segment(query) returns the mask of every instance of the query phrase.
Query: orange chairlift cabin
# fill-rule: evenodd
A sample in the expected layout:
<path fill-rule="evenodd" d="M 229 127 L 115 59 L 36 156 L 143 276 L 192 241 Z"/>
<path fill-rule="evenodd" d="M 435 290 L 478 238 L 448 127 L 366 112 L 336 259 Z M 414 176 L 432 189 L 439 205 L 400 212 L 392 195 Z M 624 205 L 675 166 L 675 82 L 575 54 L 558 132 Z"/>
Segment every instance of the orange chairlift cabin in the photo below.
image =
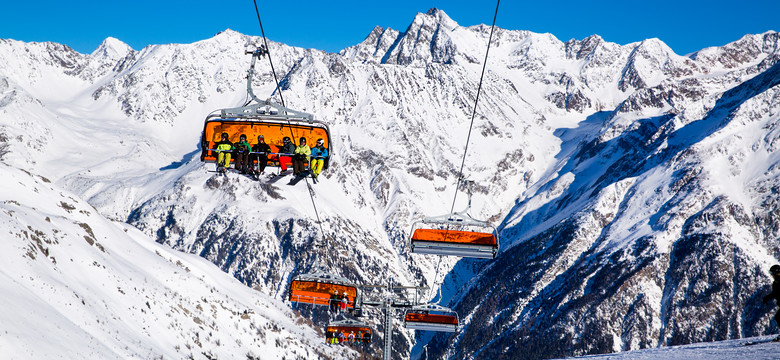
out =
<path fill-rule="evenodd" d="M 481 258 L 494 259 L 500 244 L 496 228 L 487 222 L 474 219 L 468 214 L 471 204 L 471 181 L 464 181 L 468 189 L 468 204 L 466 209 L 462 211 L 435 217 L 427 217 L 413 224 L 410 239 L 412 253 Z"/>
<path fill-rule="evenodd" d="M 320 273 L 314 273 L 310 274 L 304 274 L 296 276 L 291 282 L 289 290 L 289 301 L 317 305 L 330 305 L 332 301 L 337 301 L 346 296 L 347 300 L 347 308 L 355 308 L 359 295 L 358 287 L 350 282 L 346 279 L 330 274 Z"/>
<path fill-rule="evenodd" d="M 322 121 L 314 119 L 313 115 L 284 107 L 269 100 L 262 101 L 256 97 L 252 89 L 252 83 L 256 59 L 268 53 L 266 48 L 262 46 L 254 50 L 246 50 L 245 54 L 252 54 L 252 59 L 247 78 L 247 91 L 251 100 L 245 105 L 240 107 L 217 110 L 209 114 L 205 119 L 201 142 L 201 160 L 205 162 L 216 163 L 218 152 L 215 148 L 215 144 L 220 141 L 222 133 L 227 133 L 230 141 L 234 143 L 238 142 L 241 134 L 246 135 L 249 143 L 254 146 L 258 141 L 258 136 L 263 135 L 265 143 L 269 145 L 272 152 L 268 154 L 268 166 L 279 166 L 278 156 L 285 137 L 289 137 L 294 144 L 298 145 L 300 137 L 307 138 L 307 144 L 313 145 L 321 138 L 330 155 L 332 151 L 329 126 Z M 327 169 L 330 156 L 325 159 L 323 168 Z"/>
<path fill-rule="evenodd" d="M 456 332 L 458 327 L 458 318 L 457 314 L 449 308 L 434 304 L 426 304 L 412 307 L 406 311 L 404 319 L 404 324 L 406 328 L 416 330 L 447 332 Z"/>
<path fill-rule="evenodd" d="M 354 341 L 357 343 L 370 343 L 372 338 L 372 330 L 367 323 L 356 320 L 344 319 L 345 320 L 333 321 L 328 323 L 325 334 L 326 336 L 326 342 L 330 343 L 334 339 L 342 339 L 348 341 L 352 332 L 354 335 Z M 339 337 L 339 333 L 343 336 Z"/>

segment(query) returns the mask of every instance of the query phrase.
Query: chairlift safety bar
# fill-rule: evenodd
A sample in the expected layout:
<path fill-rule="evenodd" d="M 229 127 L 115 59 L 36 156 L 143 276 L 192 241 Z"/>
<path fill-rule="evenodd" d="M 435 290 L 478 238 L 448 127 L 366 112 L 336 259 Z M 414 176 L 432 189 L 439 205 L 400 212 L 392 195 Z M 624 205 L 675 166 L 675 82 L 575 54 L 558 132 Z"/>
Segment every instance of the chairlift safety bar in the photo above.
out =
<path fill-rule="evenodd" d="M 496 248 L 492 246 L 488 245 L 460 244 L 433 242 L 416 241 L 412 245 L 412 252 L 419 254 L 465 257 L 485 259 L 491 259 L 495 258 Z"/>

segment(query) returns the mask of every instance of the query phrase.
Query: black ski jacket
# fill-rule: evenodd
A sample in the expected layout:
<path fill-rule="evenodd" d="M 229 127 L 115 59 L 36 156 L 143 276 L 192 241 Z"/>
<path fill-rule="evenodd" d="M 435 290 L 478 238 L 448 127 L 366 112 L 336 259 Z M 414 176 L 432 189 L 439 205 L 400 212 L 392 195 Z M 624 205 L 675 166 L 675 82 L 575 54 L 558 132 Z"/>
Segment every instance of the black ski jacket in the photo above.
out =
<path fill-rule="evenodd" d="M 763 298 L 763 302 L 765 303 L 772 299 L 775 299 L 780 301 L 780 281 L 776 280 L 772 282 L 772 292 Z"/>
<path fill-rule="evenodd" d="M 255 152 L 261 152 L 270 153 L 271 151 L 271 149 L 269 145 L 265 143 L 257 143 L 252 147 L 252 151 Z"/>
<path fill-rule="evenodd" d="M 292 142 L 290 142 L 285 145 L 281 146 L 280 147 L 279 153 L 292 154 L 294 154 L 296 147 Z"/>

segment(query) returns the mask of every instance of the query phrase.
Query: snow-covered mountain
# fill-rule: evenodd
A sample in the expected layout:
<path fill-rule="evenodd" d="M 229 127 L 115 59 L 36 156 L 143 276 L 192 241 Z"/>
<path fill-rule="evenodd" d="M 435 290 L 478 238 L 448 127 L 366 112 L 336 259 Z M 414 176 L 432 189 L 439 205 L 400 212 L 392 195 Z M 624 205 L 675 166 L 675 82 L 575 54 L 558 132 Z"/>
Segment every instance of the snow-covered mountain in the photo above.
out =
<path fill-rule="evenodd" d="M 306 185 L 264 184 L 236 174 L 219 178 L 198 160 L 198 142 L 204 116 L 215 109 L 240 105 L 245 101 L 246 47 L 260 40 L 228 30 L 193 44 L 152 45 L 137 51 L 110 37 L 91 55 L 80 54 L 60 44 L 0 40 L 0 119 L 0 159 L 23 185 L 50 179 L 51 196 L 16 200 L 30 218 L 42 217 L 38 209 L 58 204 L 58 191 L 95 208 L 81 223 L 97 228 L 91 221 L 128 229 L 128 242 L 161 249 L 144 238 L 205 258 L 246 285 L 259 290 L 257 303 L 277 307 L 293 275 L 323 268 L 364 284 L 442 285 L 444 301 L 457 309 L 464 327 L 455 335 L 422 336 L 396 327 L 394 357 L 531 358 L 598 353 L 769 334 L 769 307 L 757 302 L 769 281 L 765 270 L 778 258 L 777 175 L 780 37 L 776 32 L 746 36 L 733 43 L 680 57 L 657 38 L 620 46 L 596 36 L 563 42 L 551 35 L 496 28 L 464 174 L 476 183 L 471 215 L 501 224 L 502 249 L 496 261 L 444 259 L 437 278 L 438 257 L 411 255 L 406 240 L 410 225 L 421 216 L 450 212 L 490 28 L 483 25 L 461 28 L 440 9 L 418 14 L 405 31 L 375 27 L 363 42 L 336 54 L 269 43 L 287 107 L 313 113 L 332 124 L 333 165 L 314 186 L 316 214 Z M 275 85 L 268 63 L 259 61 L 254 93 L 271 95 Z M 316 331 L 303 324 L 303 329 L 284 327 L 300 343 L 296 354 L 319 349 L 309 335 Z M 320 326 L 327 320 L 324 313 L 304 306 L 297 308 Z M 386 335 L 376 311 L 368 312 L 380 338 Z M 299 322 L 294 314 L 282 309 L 273 312 L 289 324 Z M 74 234 L 63 223 L 43 228 Z M 244 292 L 231 288 L 224 296 L 244 299 Z M 160 249 L 169 259 L 196 260 Z M 127 289 L 141 276 L 121 277 Z M 454 208 L 464 208 L 467 199 L 460 193 Z M 135 327 L 126 338 L 141 338 L 142 332 Z M 17 252 L 20 263 L 38 261 Z M 234 300 L 236 309 L 256 302 Z M 19 264 L 6 271 L 33 271 Z"/>
<path fill-rule="evenodd" d="M 310 320 L 298 315 L 285 304 L 243 285 L 202 258 L 176 251 L 157 243 L 130 225 L 107 220 L 87 203 L 43 177 L 0 163 L 4 179 L 0 192 L 0 227 L 5 235 L 1 243 L 4 260 L 0 272 L 3 297 L 0 351 L 4 359 L 213 358 L 279 359 L 330 358 L 358 357 L 356 353 L 340 348 L 322 347 L 322 333 L 317 333 Z"/>

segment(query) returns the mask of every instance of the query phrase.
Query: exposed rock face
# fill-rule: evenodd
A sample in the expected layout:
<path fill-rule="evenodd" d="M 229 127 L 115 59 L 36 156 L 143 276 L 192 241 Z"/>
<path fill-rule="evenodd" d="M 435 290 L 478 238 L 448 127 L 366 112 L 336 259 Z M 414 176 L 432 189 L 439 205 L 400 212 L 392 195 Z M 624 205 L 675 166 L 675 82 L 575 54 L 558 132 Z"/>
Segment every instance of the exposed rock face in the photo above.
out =
<path fill-rule="evenodd" d="M 481 358 L 537 358 L 598 353 L 769 333 L 768 307 L 756 302 L 768 280 L 765 270 L 780 255 L 777 188 L 780 36 L 773 32 L 746 36 L 734 43 L 681 57 L 656 38 L 621 46 L 596 36 L 563 42 L 548 34 L 496 29 L 465 167 L 467 177 L 477 182 L 472 215 L 501 223 L 502 250 L 496 261 L 442 260 L 445 299 L 459 312 L 463 325 L 458 336 L 435 336 L 427 350 L 432 357 Z M 13 65 L 0 73 L 0 158 L 16 166 L 29 166 L 82 196 L 106 216 L 125 220 L 164 244 L 205 257 L 245 283 L 280 299 L 293 275 L 325 268 L 360 283 L 431 285 L 437 281 L 437 257 L 411 255 L 405 238 L 414 219 L 450 211 L 490 28 L 485 26 L 460 27 L 440 9 L 417 15 L 404 32 L 376 27 L 362 43 L 333 54 L 270 43 L 286 105 L 329 121 L 333 130 L 333 165 L 314 188 L 316 215 L 306 187 L 258 183 L 240 176 L 214 177 L 197 160 L 197 141 L 206 112 L 243 103 L 247 59 L 241 52 L 259 40 L 229 30 L 195 44 L 157 45 L 135 51 L 110 38 L 91 55 L 79 54 L 63 46 L 0 41 L 0 60 Z M 84 108 L 105 113 L 108 125 L 98 130 L 102 141 L 113 144 L 98 155 L 74 140 L 71 156 L 86 159 L 80 166 L 51 166 L 59 160 L 47 138 L 81 139 L 79 134 L 62 128 L 80 127 L 90 113 L 63 112 L 41 88 L 44 74 L 57 73 L 44 81 L 74 84 L 72 92 L 85 95 Z M 275 84 L 268 64 L 258 62 L 255 93 L 272 95 Z M 396 356 L 404 359 L 414 344 L 414 333 L 397 329 Z M 313 310 L 315 321 L 325 322 L 326 314 Z M 466 205 L 461 193 L 455 210 Z"/>

